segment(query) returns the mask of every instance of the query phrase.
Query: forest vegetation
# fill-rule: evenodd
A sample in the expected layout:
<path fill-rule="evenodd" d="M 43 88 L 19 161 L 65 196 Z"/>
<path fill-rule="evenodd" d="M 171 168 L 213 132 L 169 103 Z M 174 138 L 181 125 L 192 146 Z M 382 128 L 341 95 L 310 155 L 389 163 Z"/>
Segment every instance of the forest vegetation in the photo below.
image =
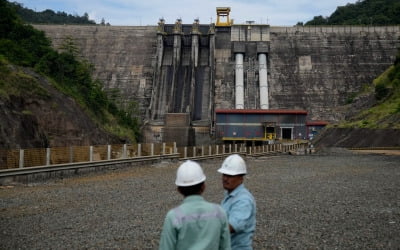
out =
<path fill-rule="evenodd" d="M 95 21 L 89 19 L 88 13 L 84 13 L 84 15 L 80 16 L 76 14 L 74 15 L 68 14 L 62 11 L 54 12 L 53 10 L 47 9 L 41 12 L 37 12 L 31 9 L 23 7 L 23 4 L 16 2 L 10 2 L 10 7 L 14 9 L 16 13 L 23 21 L 27 23 L 38 24 L 71 24 L 80 25 L 78 24 L 87 25 L 96 25 Z"/>
<path fill-rule="evenodd" d="M 90 116 L 110 132 L 134 142 L 139 138 L 139 117 L 137 109 L 137 104 L 131 103 L 124 109 L 116 105 L 115 100 L 107 96 L 103 89 L 103 84 L 98 80 L 92 78 L 93 65 L 85 60 L 79 58 L 77 47 L 67 38 L 62 47 L 60 52 L 51 47 L 51 42 L 45 35 L 45 33 L 36 29 L 22 20 L 16 12 L 15 5 L 5 0 L 0 0 L 0 52 L 1 72 L 4 76 L 0 80 L 0 97 L 6 97 L 14 93 L 22 93 L 23 91 L 16 89 L 22 86 L 15 84 L 11 84 L 3 79 L 9 79 L 9 70 L 4 70 L 8 65 L 12 65 L 31 68 L 38 73 L 48 78 L 58 90 L 74 98 Z M 117 93 L 113 93 L 115 98 Z"/>
<path fill-rule="evenodd" d="M 320 15 L 315 17 L 311 20 L 305 23 L 300 22 L 296 25 L 400 25 L 400 0 L 358 0 L 355 4 L 349 3 L 344 6 L 339 6 L 329 17 L 325 17 Z"/>

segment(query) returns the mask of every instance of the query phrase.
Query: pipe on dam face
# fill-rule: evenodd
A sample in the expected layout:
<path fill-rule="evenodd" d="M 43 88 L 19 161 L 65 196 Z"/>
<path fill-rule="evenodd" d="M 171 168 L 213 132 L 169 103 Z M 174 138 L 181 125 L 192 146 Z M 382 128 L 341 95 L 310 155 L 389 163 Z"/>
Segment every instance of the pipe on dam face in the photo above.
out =
<path fill-rule="evenodd" d="M 260 53 L 258 57 L 259 61 L 259 78 L 260 104 L 260 108 L 263 109 L 269 109 L 268 89 L 267 72 L 267 65 L 266 54 L 264 53 Z"/>
<path fill-rule="evenodd" d="M 235 56 L 235 108 L 238 109 L 244 109 L 244 85 L 243 66 L 243 54 L 238 52 Z"/>

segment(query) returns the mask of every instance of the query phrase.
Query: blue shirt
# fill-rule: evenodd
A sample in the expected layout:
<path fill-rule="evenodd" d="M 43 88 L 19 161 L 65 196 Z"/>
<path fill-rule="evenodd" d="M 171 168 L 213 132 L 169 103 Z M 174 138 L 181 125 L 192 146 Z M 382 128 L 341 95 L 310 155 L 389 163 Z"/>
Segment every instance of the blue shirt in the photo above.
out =
<path fill-rule="evenodd" d="M 205 201 L 203 197 L 199 195 L 191 195 L 186 197 L 181 205 L 169 211 L 166 216 L 164 223 L 160 241 L 159 249 L 162 250 L 176 249 L 189 250 L 204 250 L 231 249 L 230 239 L 229 226 L 225 212 L 220 205 Z"/>
<path fill-rule="evenodd" d="M 230 193 L 225 190 L 224 198 L 221 203 L 222 207 L 226 211 L 228 218 L 229 224 L 234 228 L 235 232 L 231 234 L 231 244 L 232 250 L 239 249 L 252 249 L 252 243 L 253 235 L 255 230 L 256 222 L 256 206 L 254 198 L 250 192 L 242 184 L 237 187 Z"/>

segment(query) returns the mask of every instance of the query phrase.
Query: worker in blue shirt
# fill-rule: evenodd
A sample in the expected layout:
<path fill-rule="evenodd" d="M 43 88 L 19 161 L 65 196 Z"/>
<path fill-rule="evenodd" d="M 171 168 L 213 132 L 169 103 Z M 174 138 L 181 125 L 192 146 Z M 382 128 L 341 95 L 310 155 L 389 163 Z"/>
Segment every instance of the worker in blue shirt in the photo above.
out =
<path fill-rule="evenodd" d="M 205 175 L 200 165 L 193 161 L 187 161 L 180 165 L 178 169 L 175 183 L 179 192 L 185 197 L 182 204 L 168 212 L 165 219 L 161 235 L 159 250 L 179 249 L 186 250 L 204 250 L 231 249 L 229 228 L 226 214 L 220 205 L 208 202 L 201 196 L 205 189 Z"/>
<path fill-rule="evenodd" d="M 252 250 L 252 243 L 253 235 L 255 231 L 256 221 L 256 204 L 253 195 L 245 187 L 243 183 L 244 175 L 247 174 L 246 164 L 242 157 L 237 154 L 233 154 L 226 158 L 218 172 L 222 173 L 222 183 L 225 190 L 224 197 L 221 203 L 222 207 L 226 211 L 228 218 L 229 226 L 231 234 L 231 244 L 232 250 L 240 249 L 243 250 Z"/>

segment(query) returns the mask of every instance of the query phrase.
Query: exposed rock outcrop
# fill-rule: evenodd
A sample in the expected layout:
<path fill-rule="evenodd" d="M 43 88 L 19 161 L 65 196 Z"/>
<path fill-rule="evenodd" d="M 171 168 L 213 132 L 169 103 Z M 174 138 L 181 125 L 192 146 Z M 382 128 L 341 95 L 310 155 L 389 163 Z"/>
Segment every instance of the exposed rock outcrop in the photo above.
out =
<path fill-rule="evenodd" d="M 78 105 L 74 99 L 63 94 L 53 87 L 47 79 L 27 68 L 18 68 L 14 67 L 9 71 L 19 77 L 18 81 L 26 81 L 27 85 L 25 89 L 20 90 L 19 94 L 9 93 L 6 95 L 0 95 L 0 148 L 30 148 L 35 147 L 39 148 L 75 145 L 92 145 L 114 143 L 121 143 L 121 140 L 105 131 L 89 117 L 87 113 Z"/>

